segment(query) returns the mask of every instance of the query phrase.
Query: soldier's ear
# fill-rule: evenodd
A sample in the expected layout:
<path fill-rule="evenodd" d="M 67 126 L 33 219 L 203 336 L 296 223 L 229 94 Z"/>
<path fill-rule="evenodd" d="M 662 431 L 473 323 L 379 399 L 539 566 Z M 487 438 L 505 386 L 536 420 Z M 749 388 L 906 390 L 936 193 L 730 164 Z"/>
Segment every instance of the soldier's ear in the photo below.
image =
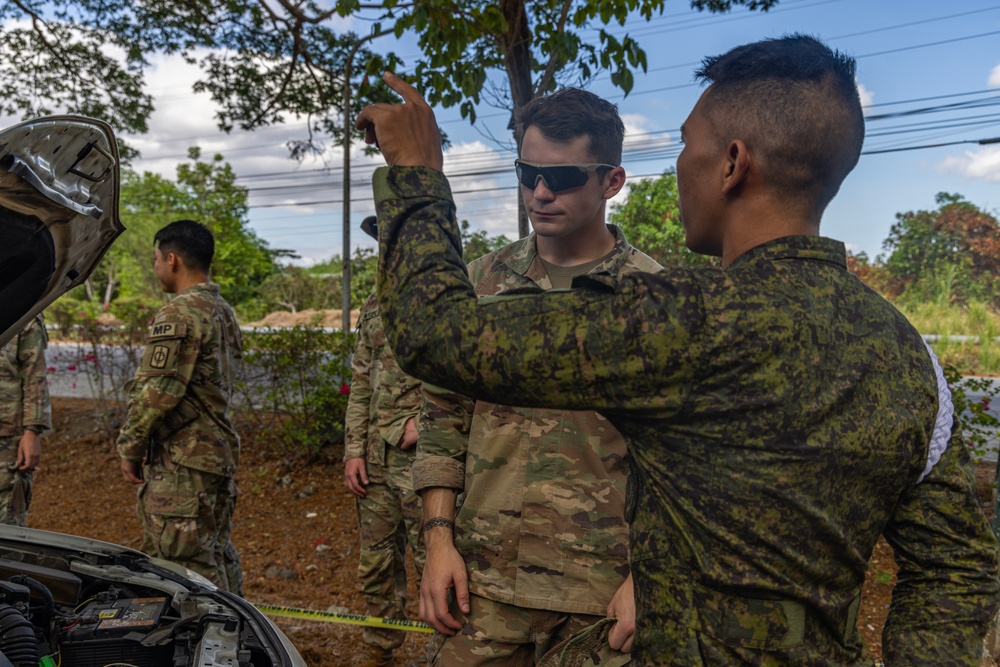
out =
<path fill-rule="evenodd" d="M 166 261 L 169 267 L 172 272 L 176 272 L 180 267 L 182 265 L 182 261 L 178 255 L 173 252 L 169 252 L 166 257 Z"/>

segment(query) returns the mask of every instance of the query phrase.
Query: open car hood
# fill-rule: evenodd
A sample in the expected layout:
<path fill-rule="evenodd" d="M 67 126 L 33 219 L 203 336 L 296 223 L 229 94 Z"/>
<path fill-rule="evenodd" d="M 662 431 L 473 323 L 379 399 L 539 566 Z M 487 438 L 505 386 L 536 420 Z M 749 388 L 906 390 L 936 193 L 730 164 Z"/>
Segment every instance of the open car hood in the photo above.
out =
<path fill-rule="evenodd" d="M 124 230 L 118 214 L 119 182 L 119 156 L 112 128 L 104 122 L 80 116 L 51 116 L 23 122 L 0 131 L 0 304 L 0 347 L 12 338 L 30 319 L 71 288 L 83 283 L 113 242 Z"/>
<path fill-rule="evenodd" d="M 112 665 L 153 667 L 305 667 L 305 662 L 287 637 L 269 619 L 242 598 L 219 589 L 200 576 L 176 564 L 146 556 L 140 552 L 98 540 L 0 524 L 0 665 L 66 664 L 75 667 L 108 667 Z"/>

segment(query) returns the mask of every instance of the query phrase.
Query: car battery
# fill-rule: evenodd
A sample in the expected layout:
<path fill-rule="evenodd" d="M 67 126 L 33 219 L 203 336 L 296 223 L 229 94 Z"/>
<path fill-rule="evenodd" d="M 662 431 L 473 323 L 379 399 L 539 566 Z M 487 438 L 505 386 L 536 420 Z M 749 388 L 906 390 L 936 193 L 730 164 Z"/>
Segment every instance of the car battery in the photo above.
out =
<path fill-rule="evenodd" d="M 140 642 L 143 636 L 158 627 L 168 603 L 167 597 L 121 599 L 109 602 L 91 601 L 79 610 L 76 621 L 63 629 L 59 642 L 64 663 L 78 667 L 102 667 L 109 664 L 128 664 L 137 667 L 155 667 L 172 664 L 173 649 L 171 644 L 156 646 L 143 646 Z"/>

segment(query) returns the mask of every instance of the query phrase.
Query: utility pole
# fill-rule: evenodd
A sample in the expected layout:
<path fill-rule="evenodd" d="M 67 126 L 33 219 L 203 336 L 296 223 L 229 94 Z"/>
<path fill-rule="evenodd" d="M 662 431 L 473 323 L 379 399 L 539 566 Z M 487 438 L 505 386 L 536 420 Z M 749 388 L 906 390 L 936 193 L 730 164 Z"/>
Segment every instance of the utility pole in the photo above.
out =
<path fill-rule="evenodd" d="M 365 43 L 391 32 L 383 29 L 358 40 L 347 55 L 344 68 L 343 105 L 343 225 L 342 274 L 342 328 L 346 339 L 351 330 L 351 190 L 351 168 L 350 153 L 352 141 L 353 122 L 351 110 L 352 92 L 351 81 L 354 57 Z"/>

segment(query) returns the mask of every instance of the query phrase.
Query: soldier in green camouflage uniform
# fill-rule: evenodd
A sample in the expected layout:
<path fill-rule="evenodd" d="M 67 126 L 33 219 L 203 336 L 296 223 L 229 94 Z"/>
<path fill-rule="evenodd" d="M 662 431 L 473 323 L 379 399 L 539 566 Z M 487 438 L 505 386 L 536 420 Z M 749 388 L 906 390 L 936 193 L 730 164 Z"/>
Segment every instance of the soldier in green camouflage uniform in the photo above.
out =
<path fill-rule="evenodd" d="M 405 548 L 409 543 L 418 575 L 424 567 L 424 551 L 419 544 L 420 500 L 413 490 L 411 472 L 416 449 L 420 396 L 420 382 L 400 371 L 385 340 L 374 292 L 366 301 L 362 309 L 352 367 L 353 378 L 345 420 L 345 484 L 356 497 L 361 545 L 358 570 L 359 588 L 367 603 L 367 614 L 374 616 L 404 619 L 407 583 L 405 567 Z M 366 651 L 363 664 L 372 667 L 392 664 L 392 652 L 404 642 L 406 632 L 365 627 L 363 634 Z"/>
<path fill-rule="evenodd" d="M 25 526 L 32 493 L 32 470 L 38 465 L 41 455 L 41 434 L 51 429 L 51 406 L 47 383 L 45 353 L 47 338 L 42 316 L 38 315 L 0 350 L 0 523 Z"/>
<path fill-rule="evenodd" d="M 230 539 L 232 517 L 237 495 L 235 479 L 241 443 L 230 418 L 230 399 L 238 361 L 242 356 L 242 340 L 235 314 L 208 276 L 215 242 L 209 229 L 194 221 L 181 220 L 164 227 L 155 236 L 154 268 L 165 292 L 178 295 L 158 311 L 149 330 L 147 346 L 129 392 L 128 414 L 117 443 L 124 479 L 139 486 L 137 511 L 144 529 L 143 552 L 184 565 L 226 590 L 242 595 L 242 575 L 238 555 Z"/>
<path fill-rule="evenodd" d="M 440 548 L 461 555 L 466 571 L 450 572 L 437 579 L 439 589 L 450 587 L 456 578 L 468 577 L 472 606 L 459 631 L 445 641 L 436 661 L 441 665 L 533 664 L 558 642 L 601 620 L 628 576 L 628 527 L 625 521 L 626 445 L 620 433 L 602 416 L 594 412 L 522 408 L 468 399 L 460 395 L 427 389 L 413 486 L 423 494 L 435 493 L 444 486 L 452 500 L 459 491 L 466 495 L 455 520 L 454 544 L 444 531 Z M 520 158 L 530 163 L 604 163 L 610 166 L 589 177 L 582 186 L 556 190 L 541 177 L 520 188 L 535 231 L 530 235 L 469 264 L 469 277 L 478 295 L 494 295 L 522 289 L 569 288 L 573 276 L 594 272 L 614 277 L 637 271 L 656 272 L 661 266 L 628 244 L 620 229 L 605 224 L 604 203 L 622 189 L 626 175 L 620 165 L 624 127 L 613 104 L 579 89 L 568 89 L 534 100 L 518 114 L 523 131 Z M 428 574 L 439 564 L 458 561 L 429 550 Z M 629 655 L 608 649 L 604 664 L 625 664 Z M 507 401 L 516 403 L 516 391 Z"/>
<path fill-rule="evenodd" d="M 978 665 L 985 628 L 998 604 L 997 547 L 978 500 L 969 458 L 940 367 L 918 334 L 900 313 L 846 270 L 844 244 L 818 236 L 821 214 L 859 157 L 865 125 L 854 81 L 854 60 L 799 35 L 747 45 L 706 61 L 699 75 L 711 83 L 681 129 L 685 145 L 677 166 L 681 214 L 689 248 L 722 257 L 722 269 L 678 269 L 611 280 L 597 275 L 577 280 L 573 291 L 477 299 L 462 265 L 454 205 L 441 166 L 434 115 L 414 90 L 392 74 L 385 78 L 407 103 L 366 108 L 357 121 L 372 141 L 377 138 L 390 167 L 374 175 L 382 237 L 379 295 L 388 338 L 403 368 L 420 378 L 487 401 L 516 396 L 523 405 L 599 410 L 624 434 L 632 457 L 628 511 L 637 614 L 633 659 L 639 665 L 872 665 L 872 659 L 855 625 L 866 565 L 880 534 L 892 545 L 900 570 L 882 640 L 885 665 Z"/>

